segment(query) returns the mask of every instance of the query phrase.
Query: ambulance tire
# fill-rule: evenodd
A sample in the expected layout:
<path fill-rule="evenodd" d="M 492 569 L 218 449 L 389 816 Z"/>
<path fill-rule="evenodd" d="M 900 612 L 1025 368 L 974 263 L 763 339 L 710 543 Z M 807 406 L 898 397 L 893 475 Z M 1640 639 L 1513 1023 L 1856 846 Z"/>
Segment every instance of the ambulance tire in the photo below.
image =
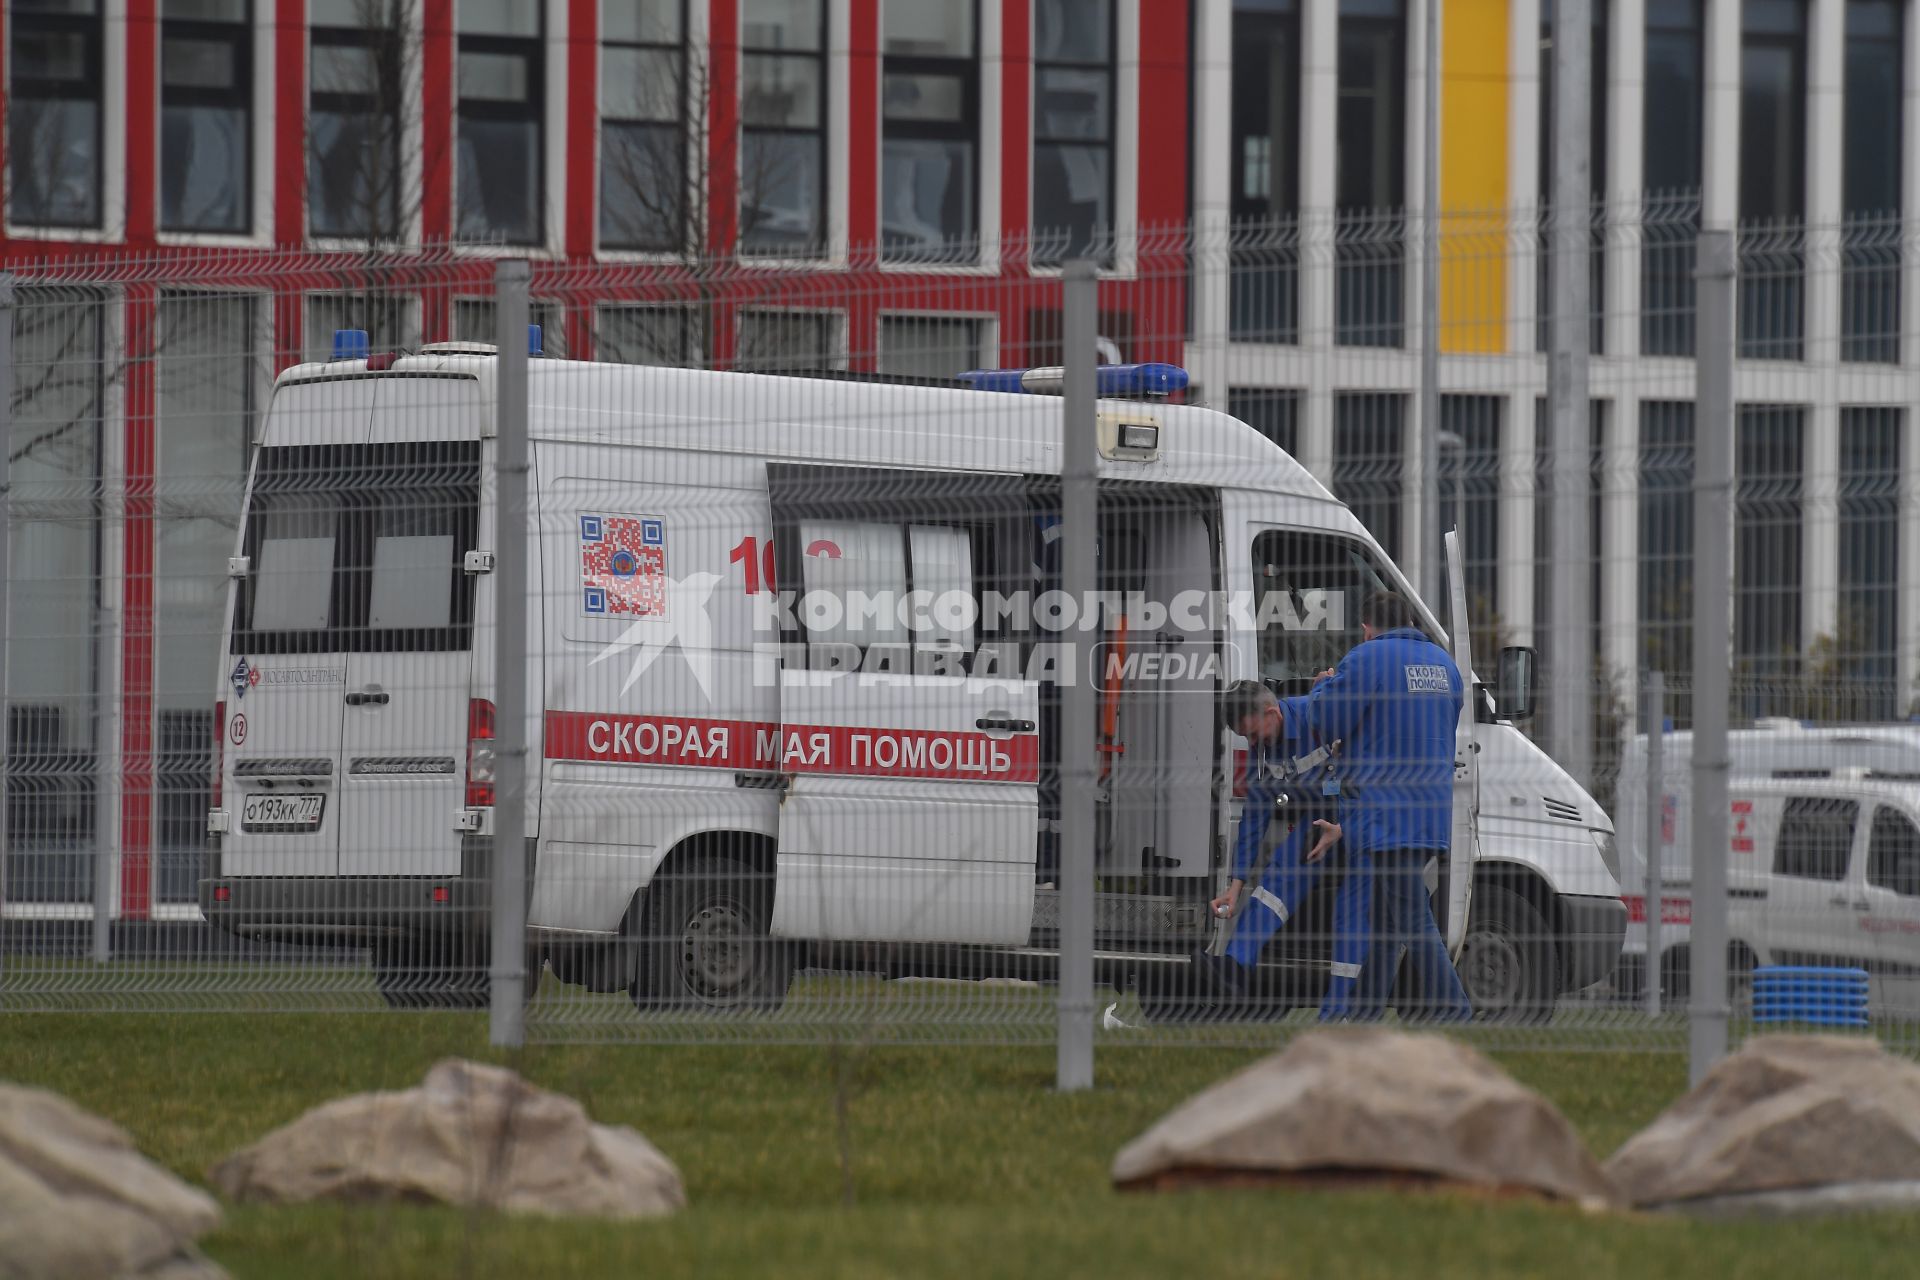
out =
<path fill-rule="evenodd" d="M 445 933 L 399 934 L 375 939 L 370 949 L 374 980 L 386 1004 L 395 1009 L 486 1009 L 490 1000 L 487 944 L 462 932 Z"/>
<path fill-rule="evenodd" d="M 1735 1018 L 1750 1016 L 1752 1005 L 1753 972 L 1758 963 L 1754 954 L 1743 942 L 1733 941 L 1728 944 L 1726 966 L 1729 1008 Z M 1689 946 L 1683 945 L 1663 949 L 1661 971 L 1662 1009 L 1669 1011 L 1683 1011 L 1689 1006 L 1691 991 L 1691 962 Z"/>
<path fill-rule="evenodd" d="M 1556 955 L 1549 926 L 1538 910 L 1521 895 L 1499 884 L 1475 885 L 1467 934 L 1456 964 L 1478 1019 L 1514 1023 L 1544 1023 L 1553 1019 L 1557 981 Z"/>
<path fill-rule="evenodd" d="M 773 895 L 772 875 L 724 855 L 698 855 L 660 873 L 646 891 L 646 921 L 632 989 L 640 1011 L 673 1010 L 725 1013 L 772 1012 L 783 1005 L 795 968 L 796 950 L 791 943 L 770 936 Z"/>

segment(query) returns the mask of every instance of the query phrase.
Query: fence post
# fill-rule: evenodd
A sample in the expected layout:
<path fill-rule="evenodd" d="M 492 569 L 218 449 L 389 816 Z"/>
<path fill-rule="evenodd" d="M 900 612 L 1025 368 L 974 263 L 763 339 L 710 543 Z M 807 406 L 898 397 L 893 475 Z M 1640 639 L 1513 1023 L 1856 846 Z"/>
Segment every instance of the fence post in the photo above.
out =
<path fill-rule="evenodd" d="M 496 788 L 492 860 L 489 1042 L 497 1046 L 521 1046 L 525 1037 L 523 991 L 531 976 L 525 972 L 527 899 L 526 850 L 527 695 L 528 473 L 529 264 L 524 260 L 503 260 L 496 265 L 496 524 L 494 580 L 495 620 Z"/>
<path fill-rule="evenodd" d="M 1663 774 L 1664 674 L 1655 669 L 1648 673 L 1645 699 L 1647 738 L 1645 801 L 1647 808 L 1644 827 L 1645 853 L 1643 860 L 1645 875 L 1643 901 L 1646 923 L 1646 967 L 1645 1006 L 1648 1016 L 1657 1017 L 1661 1010 L 1660 966 L 1663 899 L 1664 778 Z"/>
<path fill-rule="evenodd" d="M 1440 0 L 1423 0 L 1423 98 L 1421 232 L 1421 341 L 1418 403 L 1420 435 L 1416 536 L 1407 541 L 1421 559 L 1418 589 L 1433 612 L 1445 616 L 1449 597 L 1446 559 L 1439 549 L 1446 529 L 1441 517 L 1439 351 L 1439 130 Z M 1452 517 L 1464 527 L 1464 511 L 1456 506 Z M 1454 456 L 1456 478 L 1464 467 L 1465 458 Z"/>
<path fill-rule="evenodd" d="M 1094 768 L 1096 705 L 1090 678 L 1091 633 L 1077 628 L 1067 638 L 1073 659 L 1061 691 L 1060 769 L 1061 807 L 1059 982 L 1057 1013 L 1057 1088 L 1062 1091 L 1089 1089 L 1093 1082 L 1093 900 L 1095 823 Z M 1063 278 L 1062 590 L 1084 610 L 1094 601 L 1098 507 L 1095 362 L 1097 285 L 1093 264 L 1083 258 L 1067 263 Z"/>
<path fill-rule="evenodd" d="M 13 445 L 12 399 L 14 387 L 13 337 L 16 302 L 14 276 L 9 272 L 0 272 L 0 445 L 0 516 L 0 688 L 9 696 L 12 690 L 7 681 L 11 578 L 10 540 L 11 530 L 11 457 Z M 4 908 L 7 901 L 7 870 L 10 856 L 8 835 L 11 821 L 11 808 L 7 801 L 10 743 L 0 743 L 0 973 L 4 973 L 6 956 Z"/>
<path fill-rule="evenodd" d="M 1695 470 L 1694 475 L 1692 773 L 1690 1080 L 1696 1085 L 1727 1050 L 1729 1013 L 1726 984 L 1728 812 L 1731 561 L 1734 408 L 1732 387 L 1735 332 L 1735 245 L 1732 231 L 1704 230 L 1698 240 L 1697 269 Z"/>
<path fill-rule="evenodd" d="M 1591 306 L 1590 275 L 1592 208 L 1590 140 L 1591 0 L 1560 0 L 1554 12 L 1553 47 L 1551 262 L 1552 315 L 1549 364 L 1550 425 L 1550 556 L 1548 652 L 1552 674 L 1548 726 L 1551 754 L 1583 788 L 1591 784 L 1593 732 L 1593 656 L 1589 590 L 1592 550 L 1587 506 L 1591 485 L 1591 413 L 1589 397 Z"/>

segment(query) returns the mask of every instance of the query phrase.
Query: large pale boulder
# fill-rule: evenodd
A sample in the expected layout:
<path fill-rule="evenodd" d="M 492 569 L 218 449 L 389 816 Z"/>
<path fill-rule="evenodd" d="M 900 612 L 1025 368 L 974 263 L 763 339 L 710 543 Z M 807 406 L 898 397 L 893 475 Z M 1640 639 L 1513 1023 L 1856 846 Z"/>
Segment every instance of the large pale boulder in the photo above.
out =
<path fill-rule="evenodd" d="M 1715 1212 L 1737 1209 L 1745 1197 L 1756 1212 L 1775 1212 L 1913 1201 L 1920 1184 L 1920 1065 L 1891 1055 L 1869 1039 L 1832 1036 L 1769 1036 L 1752 1040 L 1713 1068 L 1703 1080 L 1615 1153 L 1605 1167 L 1631 1203 L 1640 1206 L 1681 1206 Z"/>
<path fill-rule="evenodd" d="M 143 1157 L 122 1129 L 47 1091 L 0 1082 L 0 1278 L 111 1278 L 132 1277 L 200 1280 L 225 1274 L 194 1251 L 193 1241 L 221 1221 L 216 1201 Z"/>
<path fill-rule="evenodd" d="M 1489 1192 L 1522 1192 L 1602 1206 L 1615 1201 L 1613 1188 L 1574 1130 L 1553 1106 L 1472 1049 L 1441 1037 L 1367 1028 L 1317 1030 L 1183 1103 L 1117 1154 L 1111 1176 L 1122 1187 L 1169 1187 L 1216 1180 L 1344 1184 L 1362 1180 L 1398 1184 L 1451 1183 Z"/>
<path fill-rule="evenodd" d="M 235 1201 L 289 1203 L 325 1199 L 433 1202 L 548 1215 L 641 1218 L 668 1214 L 686 1205 L 682 1182 L 675 1166 L 633 1129 L 593 1124 L 579 1102 L 535 1087 L 507 1069 L 449 1058 L 431 1069 L 420 1086 L 405 1091 L 357 1095 L 322 1105 L 226 1159 L 212 1172 L 216 1187 Z"/>

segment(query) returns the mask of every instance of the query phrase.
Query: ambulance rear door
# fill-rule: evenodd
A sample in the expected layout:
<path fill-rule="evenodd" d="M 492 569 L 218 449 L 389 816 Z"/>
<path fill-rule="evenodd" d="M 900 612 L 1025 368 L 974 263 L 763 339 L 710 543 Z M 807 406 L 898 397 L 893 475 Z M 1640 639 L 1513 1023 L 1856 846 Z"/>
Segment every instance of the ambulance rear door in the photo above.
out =
<path fill-rule="evenodd" d="M 471 705 L 476 597 L 485 576 L 466 572 L 466 552 L 479 549 L 482 474 L 480 426 L 487 413 L 479 383 L 471 377 L 415 374 L 379 378 L 368 445 L 349 483 L 356 507 L 354 565 L 364 581 L 352 594 L 354 640 L 343 687 L 342 776 L 339 788 L 342 876 L 451 876 L 461 872 L 461 841 L 456 821 L 465 807 L 470 735 L 492 736 L 488 707 Z"/>
<path fill-rule="evenodd" d="M 355 505 L 350 489 L 354 465 L 363 459 L 375 391 L 372 377 L 328 377 L 282 385 L 274 392 L 253 469 L 233 583 L 231 623 L 223 666 L 224 739 L 220 788 L 226 831 L 221 848 L 221 874 L 237 877 L 332 877 L 338 873 L 342 734 L 348 659 L 353 644 L 350 565 Z"/>
<path fill-rule="evenodd" d="M 773 465 L 768 470 L 779 581 L 793 605 L 780 678 L 780 769 L 783 777 L 774 932 L 783 936 L 874 941 L 1016 944 L 1027 942 L 1032 920 L 1039 780 L 1039 688 L 1026 671 L 1021 640 L 1003 619 L 982 615 L 985 598 L 1016 595 L 1030 582 L 1032 537 L 1024 477 L 861 468 Z"/>

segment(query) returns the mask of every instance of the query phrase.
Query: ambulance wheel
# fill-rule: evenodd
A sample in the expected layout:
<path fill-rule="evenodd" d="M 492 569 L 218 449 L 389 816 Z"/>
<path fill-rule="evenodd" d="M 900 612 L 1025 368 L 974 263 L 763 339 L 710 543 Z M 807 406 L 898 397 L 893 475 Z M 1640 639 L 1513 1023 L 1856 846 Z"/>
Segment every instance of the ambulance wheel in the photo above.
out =
<path fill-rule="evenodd" d="M 386 1004 L 395 1009 L 485 1009 L 489 1003 L 488 946 L 464 933 L 456 933 L 399 934 L 376 939 L 371 946 L 371 963 L 376 984 Z"/>
<path fill-rule="evenodd" d="M 770 936 L 773 890 L 772 876 L 726 856 L 699 856 L 661 873 L 648 889 L 645 931 L 633 989 L 637 1007 L 729 1012 L 772 1011 L 783 1005 L 795 966 L 795 950 L 789 943 Z"/>
<path fill-rule="evenodd" d="M 1470 923 L 1457 960 L 1458 972 L 1479 1019 L 1510 1022 L 1547 1022 L 1553 1017 L 1556 982 L 1555 952 L 1549 927 L 1537 909 L 1520 895 L 1500 885 L 1482 884 L 1474 888 Z"/>
<path fill-rule="evenodd" d="M 1691 999 L 1691 960 L 1688 945 L 1683 945 L 1663 949 L 1660 966 L 1663 1010 L 1684 1012 Z M 1730 1013 L 1737 1018 L 1751 1014 L 1753 974 L 1757 962 L 1753 952 L 1744 944 L 1736 941 L 1728 943 L 1726 968 Z"/>

